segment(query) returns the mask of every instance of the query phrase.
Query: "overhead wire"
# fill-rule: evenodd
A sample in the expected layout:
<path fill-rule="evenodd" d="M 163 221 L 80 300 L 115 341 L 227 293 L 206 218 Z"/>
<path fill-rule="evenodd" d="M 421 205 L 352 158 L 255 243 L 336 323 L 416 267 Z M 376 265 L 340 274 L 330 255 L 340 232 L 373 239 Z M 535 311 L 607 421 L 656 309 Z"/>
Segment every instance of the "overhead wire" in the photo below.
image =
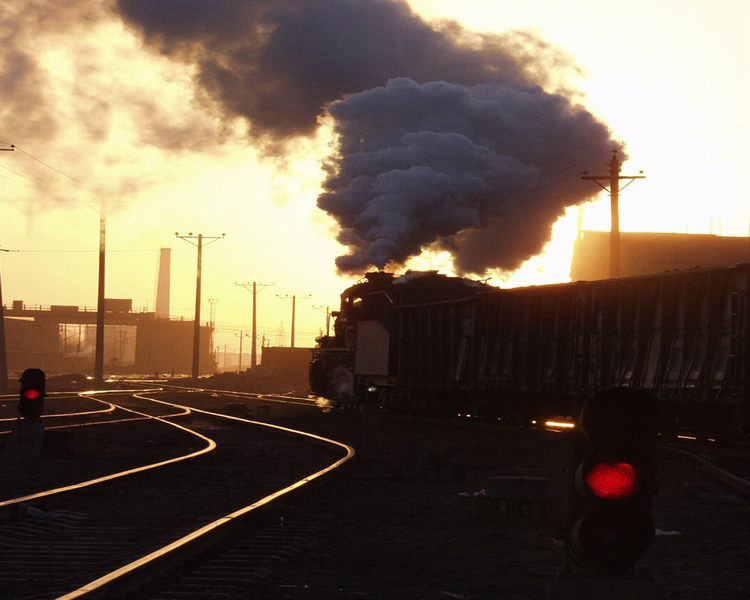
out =
<path fill-rule="evenodd" d="M 33 182 L 33 179 L 15 171 L 4 165 L 0 164 L 0 168 L 1 168 L 22 178 Z"/>
<path fill-rule="evenodd" d="M 12 148 L 19 151 L 27 156 L 51 170 L 71 180 L 76 182 L 80 182 L 78 179 L 64 172 L 49 164 L 43 160 L 33 155 L 17 145 L 10 144 Z"/>

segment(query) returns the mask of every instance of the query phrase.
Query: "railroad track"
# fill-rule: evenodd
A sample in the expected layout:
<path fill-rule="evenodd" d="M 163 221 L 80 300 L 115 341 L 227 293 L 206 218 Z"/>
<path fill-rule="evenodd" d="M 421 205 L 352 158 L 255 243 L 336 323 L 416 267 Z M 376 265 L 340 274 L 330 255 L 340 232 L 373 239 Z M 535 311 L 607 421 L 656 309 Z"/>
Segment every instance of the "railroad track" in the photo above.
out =
<path fill-rule="evenodd" d="M 697 441 L 693 444 L 682 443 L 664 444 L 661 447 L 670 452 L 686 457 L 698 465 L 707 473 L 734 491 L 750 499 L 750 450 L 728 447 L 718 444 L 709 445 Z"/>
<path fill-rule="evenodd" d="M 179 386 L 177 385 L 160 382 L 158 384 L 160 389 L 214 394 L 242 399 L 251 399 L 259 401 L 292 406 L 299 406 L 317 410 L 330 408 L 331 404 L 329 400 L 322 398 L 313 398 L 288 394 L 262 393 L 237 391 L 198 387 Z M 123 380 L 128 384 L 152 386 L 151 382 L 147 383 L 137 380 Z"/>
<path fill-rule="evenodd" d="M 52 488 L 0 502 L 0 511 L 6 511 L 7 521 L 0 525 L 0 595 L 8 597 L 50 598 L 55 597 L 74 598 L 100 593 L 108 596 L 126 589 L 141 588 L 156 577 L 164 587 L 164 572 L 170 572 L 169 583 L 175 585 L 177 572 L 188 578 L 178 593 L 204 585 L 203 594 L 214 585 L 222 564 L 235 564 L 238 556 L 254 555 L 256 579 L 272 563 L 290 555 L 300 544 L 299 534 L 306 526 L 276 523 L 277 532 L 257 530 L 264 520 L 254 519 L 248 528 L 243 523 L 260 508 L 273 505 L 292 492 L 337 469 L 354 455 L 354 450 L 343 444 L 304 432 L 186 406 L 156 398 L 156 392 L 131 394 L 140 403 L 146 403 L 163 414 L 155 415 L 123 406 L 123 400 L 115 401 L 123 392 L 101 394 L 106 400 L 89 395 L 89 399 L 131 414 L 128 418 L 60 425 L 67 428 L 93 426 L 119 427 L 136 419 L 179 429 L 202 440 L 204 447 L 173 458 L 84 481 Z M 267 493 L 251 504 L 244 505 L 239 498 L 234 503 L 242 506 L 218 518 L 199 517 L 197 525 L 173 528 L 160 537 L 149 527 L 102 526 L 88 521 L 86 511 L 33 506 L 53 500 L 59 505 L 63 496 L 77 499 L 73 504 L 88 505 L 81 499 L 84 488 L 95 489 L 113 485 L 114 480 L 139 482 L 142 487 L 158 483 L 160 478 L 169 481 L 168 473 L 157 478 L 144 472 L 175 467 L 174 463 L 201 457 L 216 450 L 213 431 L 216 422 L 233 424 L 234 433 L 221 432 L 226 439 L 236 436 L 237 427 L 256 430 L 261 427 L 284 435 L 339 448 L 345 454 L 326 466 Z M 230 534 L 236 541 L 226 556 L 213 557 L 218 561 L 209 571 L 214 577 L 209 583 L 204 572 L 188 576 L 185 565 L 196 554 Z M 236 574 L 236 581 L 224 587 L 248 586 L 248 570 Z M 178 418 L 193 420 L 188 427 L 169 421 Z M 119 484 L 120 494 L 128 494 L 132 488 Z M 100 416 L 111 411 L 82 411 Z M 158 392 L 161 397 L 175 392 Z M 206 429 L 212 437 L 198 432 Z M 140 477 L 151 477 L 145 484 Z"/>

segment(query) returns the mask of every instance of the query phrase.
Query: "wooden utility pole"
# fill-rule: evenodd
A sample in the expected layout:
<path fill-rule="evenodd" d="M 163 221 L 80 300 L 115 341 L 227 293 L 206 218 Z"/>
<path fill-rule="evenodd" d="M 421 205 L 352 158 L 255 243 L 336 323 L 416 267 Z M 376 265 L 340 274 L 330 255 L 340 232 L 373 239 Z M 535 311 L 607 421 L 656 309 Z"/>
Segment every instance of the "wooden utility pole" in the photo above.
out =
<path fill-rule="evenodd" d="M 326 323 L 326 337 L 330 336 L 330 306 L 314 305 L 313 308 L 319 310 L 325 310 L 326 314 L 325 325 Z"/>
<path fill-rule="evenodd" d="M 293 348 L 295 347 L 295 331 L 296 309 L 296 302 L 298 297 L 295 295 L 290 296 L 286 295 L 282 296 L 277 294 L 277 298 L 288 302 L 291 297 L 292 309 L 291 339 L 290 347 Z M 300 300 L 304 300 L 309 299 L 312 295 L 306 295 L 308 296 L 299 297 Z"/>
<path fill-rule="evenodd" d="M 4 322 L 4 307 L 2 299 L 2 283 L 0 279 L 0 393 L 6 392 L 8 388 L 7 358 L 6 351 L 6 346 Z M 11 144 L 10 148 L 0 148 L 0 151 L 14 151 L 15 146 Z M 10 252 L 10 250 L 4 249 L 0 249 L 3 252 Z"/>
<path fill-rule="evenodd" d="M 0 393 L 5 393 L 8 388 L 7 355 L 6 357 L 6 344 L 4 322 L 4 308 L 2 296 L 2 282 L 0 278 Z M 10 252 L 10 250 L 0 248 L 0 252 Z"/>
<path fill-rule="evenodd" d="M 246 333 L 241 330 L 239 334 L 234 334 L 240 338 L 239 348 L 238 367 L 238 373 L 241 373 L 242 357 L 242 353 L 243 337 L 251 337 L 249 336 L 251 335 Z"/>
<path fill-rule="evenodd" d="M 235 285 L 245 288 L 247 290 L 252 292 L 252 330 L 251 335 L 252 339 L 251 354 L 251 368 L 255 368 L 257 365 L 257 349 L 256 351 L 257 341 L 256 314 L 256 301 L 257 293 L 267 287 L 275 285 L 274 283 L 264 283 L 252 282 L 252 290 L 250 290 L 250 283 L 241 283 L 235 282 Z M 257 289 L 259 285 L 261 289 Z"/>
<path fill-rule="evenodd" d="M 608 175 L 588 175 L 586 171 L 580 179 L 587 180 L 592 180 L 604 190 L 609 192 L 611 197 L 611 220 L 610 243 L 610 260 L 609 277 L 620 277 L 620 240 L 619 217 L 619 193 L 621 189 L 619 185 L 620 180 L 626 179 L 631 180 L 622 189 L 626 188 L 634 179 L 645 178 L 645 175 L 626 176 L 620 175 L 621 163 L 617 156 L 617 150 L 613 150 L 611 159 L 609 165 L 610 169 Z M 609 188 L 602 184 L 600 180 L 609 181 Z"/>
<path fill-rule="evenodd" d="M 197 246 L 197 265 L 196 288 L 195 310 L 194 323 L 192 369 L 191 373 L 193 378 L 199 378 L 200 321 L 201 280 L 202 262 L 202 249 L 204 244 L 204 240 L 210 240 L 205 244 L 207 245 L 225 237 L 224 233 L 219 236 L 204 236 L 201 234 L 194 236 L 191 231 L 186 235 L 181 235 L 176 231 L 175 236 Z M 197 239 L 197 243 L 193 242 L 194 239 Z"/>

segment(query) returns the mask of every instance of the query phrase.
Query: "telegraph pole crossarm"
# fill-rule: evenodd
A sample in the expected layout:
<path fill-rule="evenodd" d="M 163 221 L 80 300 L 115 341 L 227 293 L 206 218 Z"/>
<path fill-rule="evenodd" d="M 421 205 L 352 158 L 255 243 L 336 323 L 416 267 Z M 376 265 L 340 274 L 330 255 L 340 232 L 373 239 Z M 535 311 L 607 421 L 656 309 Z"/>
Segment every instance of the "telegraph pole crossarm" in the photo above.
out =
<path fill-rule="evenodd" d="M 196 294 L 194 324 L 193 353 L 192 362 L 192 377 L 197 379 L 199 375 L 199 358 L 200 336 L 200 311 L 201 289 L 202 247 L 224 238 L 225 234 L 223 233 L 219 236 L 203 236 L 203 234 L 193 235 L 192 231 L 185 235 L 175 231 L 175 236 L 197 247 L 197 261 Z M 197 239 L 197 242 L 192 241 Z"/>
<path fill-rule="evenodd" d="M 609 165 L 610 169 L 608 175 L 589 175 L 585 171 L 581 177 L 582 180 L 591 180 L 611 195 L 611 220 L 610 243 L 610 277 L 618 277 L 620 273 L 620 239 L 619 216 L 619 192 L 636 179 L 643 179 L 645 175 L 620 175 L 621 163 L 617 156 L 617 150 L 613 150 Z M 622 189 L 619 184 L 621 180 L 630 180 Z M 601 183 L 601 181 L 609 182 L 609 187 Z"/>
<path fill-rule="evenodd" d="M 257 365 L 257 339 L 256 316 L 256 297 L 258 292 L 261 291 L 267 287 L 275 285 L 274 283 L 267 283 L 249 282 L 243 283 L 235 282 L 235 286 L 243 287 L 244 288 L 252 293 L 252 333 L 251 362 L 251 368 L 255 368 Z"/>
<path fill-rule="evenodd" d="M 312 297 L 311 293 L 305 296 L 287 295 L 275 295 L 278 299 L 289 302 L 291 298 L 292 310 L 292 319 L 291 338 L 291 342 L 290 347 L 293 348 L 295 347 L 295 330 L 296 308 L 296 303 L 298 299 L 303 301 Z"/>

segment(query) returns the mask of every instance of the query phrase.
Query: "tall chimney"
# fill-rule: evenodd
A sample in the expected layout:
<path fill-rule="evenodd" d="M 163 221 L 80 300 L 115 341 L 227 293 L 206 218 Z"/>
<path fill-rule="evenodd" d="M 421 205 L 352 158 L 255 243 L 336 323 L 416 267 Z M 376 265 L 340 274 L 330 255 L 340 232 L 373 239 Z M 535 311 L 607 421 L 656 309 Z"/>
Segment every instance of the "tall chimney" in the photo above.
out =
<path fill-rule="evenodd" d="M 169 318 L 170 308 L 170 272 L 171 248 L 160 248 L 159 272 L 156 295 L 155 310 L 155 316 L 161 318 Z"/>

